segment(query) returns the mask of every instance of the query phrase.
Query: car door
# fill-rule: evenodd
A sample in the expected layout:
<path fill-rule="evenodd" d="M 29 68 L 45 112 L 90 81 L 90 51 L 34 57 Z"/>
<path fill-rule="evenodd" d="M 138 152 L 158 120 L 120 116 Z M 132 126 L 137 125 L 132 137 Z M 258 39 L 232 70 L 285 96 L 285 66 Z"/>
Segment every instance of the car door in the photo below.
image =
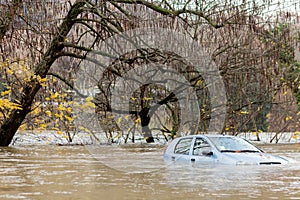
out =
<path fill-rule="evenodd" d="M 175 161 L 189 161 L 190 159 L 190 154 L 192 149 L 194 138 L 192 137 L 185 137 L 181 139 L 177 142 L 177 143 L 174 149 L 174 152 L 172 156 L 172 160 Z"/>
<path fill-rule="evenodd" d="M 216 158 L 213 152 L 213 148 L 210 144 L 205 138 L 201 137 L 196 137 L 195 139 L 194 137 L 192 148 L 190 152 L 190 158 L 191 162 L 200 163 L 214 163 L 216 160 Z"/>

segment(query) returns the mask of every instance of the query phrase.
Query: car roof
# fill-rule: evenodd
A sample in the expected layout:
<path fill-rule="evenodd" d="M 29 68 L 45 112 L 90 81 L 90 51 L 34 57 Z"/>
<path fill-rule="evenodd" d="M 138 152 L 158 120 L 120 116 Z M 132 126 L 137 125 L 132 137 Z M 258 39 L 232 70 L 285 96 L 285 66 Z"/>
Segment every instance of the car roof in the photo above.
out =
<path fill-rule="evenodd" d="M 235 136 L 222 134 L 207 134 L 203 136 L 210 137 L 237 137 Z"/>
<path fill-rule="evenodd" d="M 189 137 L 208 137 L 206 138 L 215 137 L 237 137 L 235 136 L 230 135 L 218 134 L 194 134 L 192 135 L 188 135 L 180 137 L 178 138 Z"/>

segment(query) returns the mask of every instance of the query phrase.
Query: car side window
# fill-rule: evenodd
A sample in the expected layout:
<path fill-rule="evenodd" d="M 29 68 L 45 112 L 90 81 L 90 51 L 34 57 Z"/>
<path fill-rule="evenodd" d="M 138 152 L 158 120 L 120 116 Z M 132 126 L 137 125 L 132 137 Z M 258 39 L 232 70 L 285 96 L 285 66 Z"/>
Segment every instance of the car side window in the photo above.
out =
<path fill-rule="evenodd" d="M 188 155 L 189 153 L 192 141 L 193 138 L 185 138 L 180 140 L 179 140 L 176 146 L 175 147 L 174 153 L 179 154 L 183 154 Z"/>
<path fill-rule="evenodd" d="M 204 155 L 211 151 L 211 147 L 207 141 L 205 139 L 201 138 L 196 138 L 193 149 L 193 155 Z"/>

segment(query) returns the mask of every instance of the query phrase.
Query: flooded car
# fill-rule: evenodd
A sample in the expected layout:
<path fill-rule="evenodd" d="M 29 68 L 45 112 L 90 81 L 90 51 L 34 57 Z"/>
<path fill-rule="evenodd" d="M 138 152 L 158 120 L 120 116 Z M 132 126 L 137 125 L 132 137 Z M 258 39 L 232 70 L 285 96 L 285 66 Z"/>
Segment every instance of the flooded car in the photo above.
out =
<path fill-rule="evenodd" d="M 242 138 L 236 136 L 222 135 L 190 135 L 174 139 L 169 145 L 165 151 L 164 155 L 164 159 L 168 161 L 182 161 L 187 162 L 209 164 L 209 163 L 218 164 L 241 165 L 271 165 L 286 164 L 290 162 L 287 159 L 282 157 L 269 154 L 264 152 L 260 149 L 252 144 L 248 141 Z"/>

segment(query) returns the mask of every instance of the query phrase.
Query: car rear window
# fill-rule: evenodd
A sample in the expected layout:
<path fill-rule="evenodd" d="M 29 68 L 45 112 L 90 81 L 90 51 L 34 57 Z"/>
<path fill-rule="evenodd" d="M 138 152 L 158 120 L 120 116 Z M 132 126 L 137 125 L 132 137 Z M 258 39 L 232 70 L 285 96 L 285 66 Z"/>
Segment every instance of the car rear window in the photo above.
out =
<path fill-rule="evenodd" d="M 192 140 L 194 138 L 185 138 L 180 140 L 179 140 L 176 146 L 175 147 L 174 153 L 179 154 L 183 154 L 188 155 L 190 151 Z"/>

